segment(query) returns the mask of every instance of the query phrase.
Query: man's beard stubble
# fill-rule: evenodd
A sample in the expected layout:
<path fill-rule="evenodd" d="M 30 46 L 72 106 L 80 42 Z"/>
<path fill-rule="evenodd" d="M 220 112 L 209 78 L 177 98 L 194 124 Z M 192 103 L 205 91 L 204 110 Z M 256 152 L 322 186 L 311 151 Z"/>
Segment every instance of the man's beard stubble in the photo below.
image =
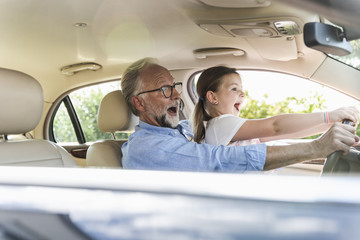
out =
<path fill-rule="evenodd" d="M 159 117 L 156 116 L 155 119 L 161 127 L 173 128 L 173 129 L 177 127 L 179 119 L 178 121 L 177 119 L 177 124 L 176 122 L 175 126 L 171 124 L 172 123 L 168 121 L 166 116 L 168 115 L 164 114 Z"/>

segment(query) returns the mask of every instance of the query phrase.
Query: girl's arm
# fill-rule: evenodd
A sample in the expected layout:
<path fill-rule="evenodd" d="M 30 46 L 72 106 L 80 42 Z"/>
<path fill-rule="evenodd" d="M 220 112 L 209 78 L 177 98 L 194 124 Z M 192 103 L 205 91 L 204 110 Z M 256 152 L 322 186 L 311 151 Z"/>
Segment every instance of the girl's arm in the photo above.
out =
<path fill-rule="evenodd" d="M 314 135 L 323 132 L 329 128 L 330 124 L 343 121 L 343 119 L 348 119 L 356 123 L 358 122 L 359 112 L 355 107 L 343 107 L 327 113 L 322 112 L 302 114 L 282 114 L 263 119 L 247 120 L 234 136 L 232 140 L 233 141 L 243 140 L 255 138 L 260 138 L 261 141 L 275 140 L 285 138 L 296 138 Z"/>
<path fill-rule="evenodd" d="M 324 125 L 326 124 L 319 126 L 315 126 L 311 128 L 303 130 L 304 131 L 299 131 L 295 133 L 284 134 L 282 135 L 278 135 L 270 137 L 260 137 L 260 141 L 262 142 L 266 142 L 271 141 L 282 139 L 287 139 L 302 138 L 315 135 L 318 134 L 320 134 L 326 131 L 332 125 Z"/>

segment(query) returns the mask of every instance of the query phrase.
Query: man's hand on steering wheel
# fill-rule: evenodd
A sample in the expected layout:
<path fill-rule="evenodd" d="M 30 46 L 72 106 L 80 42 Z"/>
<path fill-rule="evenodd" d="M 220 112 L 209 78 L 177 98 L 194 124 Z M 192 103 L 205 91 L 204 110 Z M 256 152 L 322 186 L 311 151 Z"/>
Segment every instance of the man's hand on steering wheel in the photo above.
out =
<path fill-rule="evenodd" d="M 322 135 L 316 140 L 317 142 L 316 146 L 318 151 L 320 151 L 323 156 L 327 156 L 333 152 L 338 151 L 343 151 L 345 154 L 349 152 L 351 146 L 355 145 L 359 142 L 360 138 L 355 135 L 356 128 L 350 125 L 339 123 L 335 123 Z"/>

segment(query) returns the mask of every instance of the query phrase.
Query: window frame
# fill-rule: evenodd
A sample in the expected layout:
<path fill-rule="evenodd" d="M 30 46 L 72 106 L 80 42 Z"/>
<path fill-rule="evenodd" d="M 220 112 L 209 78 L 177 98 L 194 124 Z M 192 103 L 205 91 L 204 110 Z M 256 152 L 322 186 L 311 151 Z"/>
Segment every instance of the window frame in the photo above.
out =
<path fill-rule="evenodd" d="M 81 124 L 74 106 L 69 95 L 74 92 L 78 90 L 85 89 L 83 88 L 104 84 L 114 82 L 120 82 L 122 78 L 117 78 L 113 79 L 100 82 L 96 82 L 91 84 L 87 84 L 67 91 L 62 94 L 57 98 L 49 109 L 45 118 L 43 131 L 44 139 L 47 139 L 53 142 L 57 143 L 54 133 L 53 128 L 54 130 L 54 122 L 56 114 L 58 110 L 62 103 L 64 103 L 70 118 L 79 146 L 91 144 L 93 142 L 87 142 L 84 133 L 82 129 Z M 101 140 L 103 139 L 98 139 Z"/>
<path fill-rule="evenodd" d="M 67 94 L 56 106 L 53 111 L 49 124 L 49 140 L 54 142 L 57 143 L 56 139 L 55 138 L 53 128 L 54 130 L 54 122 L 56 114 L 58 110 L 62 103 L 63 103 L 66 108 L 70 118 L 77 140 L 79 144 L 84 144 L 87 142 L 86 141 L 80 122 L 75 109 L 69 96 L 69 94 Z"/>

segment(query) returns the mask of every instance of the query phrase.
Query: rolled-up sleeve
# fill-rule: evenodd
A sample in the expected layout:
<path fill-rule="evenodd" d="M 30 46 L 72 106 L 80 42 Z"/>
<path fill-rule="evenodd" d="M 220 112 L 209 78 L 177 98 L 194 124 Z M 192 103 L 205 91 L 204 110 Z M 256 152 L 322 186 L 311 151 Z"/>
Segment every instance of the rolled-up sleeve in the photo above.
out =
<path fill-rule="evenodd" d="M 223 171 L 233 171 L 238 172 L 238 171 L 242 172 L 247 171 L 259 171 L 263 170 L 266 158 L 266 144 L 255 144 L 257 145 L 252 145 L 232 147 L 218 146 L 221 147 L 226 148 L 231 152 L 222 159 Z"/>

